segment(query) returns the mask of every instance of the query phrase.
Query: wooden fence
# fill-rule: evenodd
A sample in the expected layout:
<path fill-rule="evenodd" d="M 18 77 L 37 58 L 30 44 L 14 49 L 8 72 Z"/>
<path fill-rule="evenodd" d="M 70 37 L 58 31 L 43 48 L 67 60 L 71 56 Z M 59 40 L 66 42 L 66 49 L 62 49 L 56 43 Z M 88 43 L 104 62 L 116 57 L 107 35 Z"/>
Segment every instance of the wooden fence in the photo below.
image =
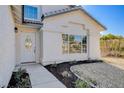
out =
<path fill-rule="evenodd" d="M 124 59 L 124 39 L 113 39 L 105 40 L 101 39 L 100 41 L 101 53 L 102 56 L 110 56 L 119 57 L 123 57 Z"/>

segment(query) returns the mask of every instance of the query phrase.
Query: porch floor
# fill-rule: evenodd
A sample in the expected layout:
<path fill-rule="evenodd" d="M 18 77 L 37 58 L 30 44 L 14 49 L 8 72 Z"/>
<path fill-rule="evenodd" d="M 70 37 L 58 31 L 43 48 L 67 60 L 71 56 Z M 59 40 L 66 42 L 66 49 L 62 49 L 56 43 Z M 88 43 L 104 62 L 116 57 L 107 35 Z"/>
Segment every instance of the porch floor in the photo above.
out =
<path fill-rule="evenodd" d="M 26 69 L 29 75 L 32 87 L 33 88 L 65 88 L 65 85 L 64 85 L 52 74 L 45 68 L 40 64 L 25 64 L 21 66 L 22 68 Z"/>

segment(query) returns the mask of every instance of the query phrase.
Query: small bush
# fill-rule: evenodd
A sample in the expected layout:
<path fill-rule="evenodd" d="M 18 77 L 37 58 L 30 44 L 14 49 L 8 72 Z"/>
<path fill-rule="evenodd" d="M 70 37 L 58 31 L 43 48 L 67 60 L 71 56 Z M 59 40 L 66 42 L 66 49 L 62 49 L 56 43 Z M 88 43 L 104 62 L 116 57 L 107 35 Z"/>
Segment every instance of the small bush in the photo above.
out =
<path fill-rule="evenodd" d="M 96 80 L 90 79 L 92 78 L 87 78 L 87 81 L 92 84 L 94 85 L 92 86 L 97 86 L 97 84 Z"/>
<path fill-rule="evenodd" d="M 78 79 L 75 81 L 75 88 L 89 88 L 89 86 L 85 81 Z"/>
<path fill-rule="evenodd" d="M 97 84 L 98 83 L 94 80 L 90 80 L 91 83 L 96 86 Z"/>
<path fill-rule="evenodd" d="M 9 83 L 8 88 L 30 88 L 31 87 L 30 78 L 29 80 L 29 75 L 27 74 L 25 69 L 23 69 L 19 68 L 17 72 L 13 72 L 11 79 Z"/>

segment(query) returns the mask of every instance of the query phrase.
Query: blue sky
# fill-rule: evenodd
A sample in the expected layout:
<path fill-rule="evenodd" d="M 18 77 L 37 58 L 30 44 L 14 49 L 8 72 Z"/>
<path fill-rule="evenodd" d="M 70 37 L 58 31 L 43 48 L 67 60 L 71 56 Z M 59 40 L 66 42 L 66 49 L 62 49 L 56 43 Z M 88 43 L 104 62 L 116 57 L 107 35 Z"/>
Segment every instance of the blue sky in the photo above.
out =
<path fill-rule="evenodd" d="M 120 35 L 124 36 L 124 4 L 123 6 L 119 5 L 118 6 L 116 5 L 107 5 L 109 6 L 105 5 L 88 5 L 90 6 L 86 5 L 88 6 L 83 6 L 83 8 L 97 20 L 104 25 L 107 29 L 108 30 L 101 33 L 102 34 L 106 34 L 111 33 L 116 35 Z"/>

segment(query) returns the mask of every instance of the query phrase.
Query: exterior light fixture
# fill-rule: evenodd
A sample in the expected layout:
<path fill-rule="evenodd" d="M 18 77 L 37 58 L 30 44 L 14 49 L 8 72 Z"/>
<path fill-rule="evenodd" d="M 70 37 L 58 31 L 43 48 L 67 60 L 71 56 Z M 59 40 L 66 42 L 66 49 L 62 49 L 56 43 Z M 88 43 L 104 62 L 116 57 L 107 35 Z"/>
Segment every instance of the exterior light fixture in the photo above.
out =
<path fill-rule="evenodd" d="M 16 27 L 14 29 L 16 34 L 17 32 L 18 34 L 18 28 Z"/>

